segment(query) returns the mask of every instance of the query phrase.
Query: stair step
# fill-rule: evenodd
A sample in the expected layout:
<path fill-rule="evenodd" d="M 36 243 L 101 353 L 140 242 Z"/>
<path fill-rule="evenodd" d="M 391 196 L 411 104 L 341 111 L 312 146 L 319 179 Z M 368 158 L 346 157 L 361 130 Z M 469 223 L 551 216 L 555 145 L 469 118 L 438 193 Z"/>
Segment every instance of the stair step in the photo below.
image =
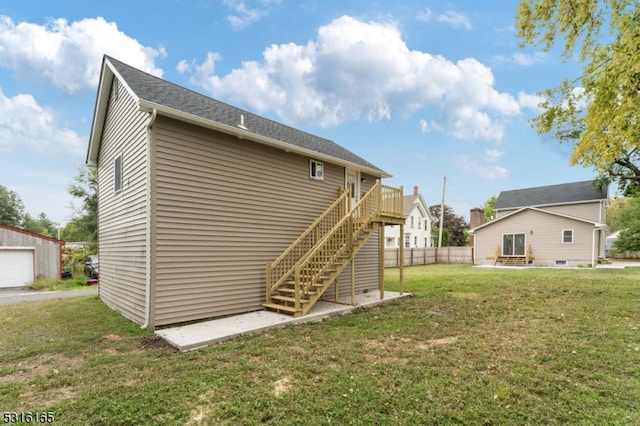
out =
<path fill-rule="evenodd" d="M 294 288 L 284 287 L 280 287 L 282 288 L 278 288 L 278 291 L 282 293 L 293 294 L 295 293 L 295 289 Z M 314 295 L 318 293 L 314 290 L 309 290 L 307 293 L 307 294 L 312 295 Z"/>
<path fill-rule="evenodd" d="M 270 297 L 272 300 L 276 300 L 284 302 L 288 302 L 295 303 L 295 298 L 286 296 L 275 295 Z M 310 300 L 308 299 L 301 298 L 300 301 L 301 304 L 305 304 L 310 302 Z"/>
<path fill-rule="evenodd" d="M 293 314 L 299 313 L 302 311 L 300 310 L 296 310 L 295 307 L 294 307 L 283 305 L 272 303 L 264 303 L 263 306 L 264 308 L 279 311 L 281 311 Z"/>

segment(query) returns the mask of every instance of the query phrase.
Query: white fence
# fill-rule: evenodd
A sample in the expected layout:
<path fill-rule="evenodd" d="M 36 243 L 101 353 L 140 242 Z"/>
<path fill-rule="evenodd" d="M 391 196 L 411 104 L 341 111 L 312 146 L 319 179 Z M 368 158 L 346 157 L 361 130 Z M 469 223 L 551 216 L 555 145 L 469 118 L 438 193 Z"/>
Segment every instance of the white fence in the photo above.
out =
<path fill-rule="evenodd" d="M 439 248 L 404 248 L 404 266 L 421 265 L 440 263 L 449 264 L 473 264 L 472 247 L 443 247 Z M 400 248 L 393 249 L 385 249 L 384 258 L 385 267 L 396 267 L 400 266 Z"/>

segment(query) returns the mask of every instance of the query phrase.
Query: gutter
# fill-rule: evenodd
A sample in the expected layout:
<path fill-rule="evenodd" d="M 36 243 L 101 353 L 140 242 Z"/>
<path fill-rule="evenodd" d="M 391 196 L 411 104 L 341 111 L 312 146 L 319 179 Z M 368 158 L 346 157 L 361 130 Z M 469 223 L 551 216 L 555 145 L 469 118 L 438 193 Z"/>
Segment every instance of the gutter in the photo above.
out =
<path fill-rule="evenodd" d="M 151 236 L 151 231 L 152 197 L 151 193 L 152 185 L 151 181 L 152 175 L 151 176 L 152 131 L 152 127 L 156 120 L 157 116 L 157 109 L 153 108 L 146 126 L 147 139 L 146 166 L 146 193 L 147 197 L 146 202 L 146 238 L 145 279 L 145 321 L 141 328 L 145 329 L 149 327 L 151 312 Z"/>

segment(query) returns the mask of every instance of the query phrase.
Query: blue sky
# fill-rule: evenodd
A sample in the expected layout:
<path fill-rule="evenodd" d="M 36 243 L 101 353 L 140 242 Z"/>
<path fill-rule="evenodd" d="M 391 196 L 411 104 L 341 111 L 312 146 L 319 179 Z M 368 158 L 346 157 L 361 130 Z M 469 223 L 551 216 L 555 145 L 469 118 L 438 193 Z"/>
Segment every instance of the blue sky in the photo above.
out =
<path fill-rule="evenodd" d="M 73 199 L 66 190 L 85 160 L 102 54 L 107 54 L 136 67 L 228 103 L 337 142 L 394 176 L 385 183 L 404 186 L 407 194 L 417 184 L 428 204 L 440 204 L 443 176 L 447 177 L 446 203 L 468 218 L 468 211 L 502 190 L 593 179 L 593 170 L 568 166 L 569 147 L 557 144 L 550 135 L 538 136 L 527 121 L 537 114 L 537 92 L 558 85 L 564 77 L 578 77 L 581 69 L 573 62 L 563 63 L 556 52 L 546 53 L 530 48 L 520 50 L 513 29 L 518 0 L 489 3 L 472 0 L 433 1 L 219 0 L 110 1 L 106 2 L 68 1 L 0 0 L 0 184 L 18 193 L 31 216 L 43 212 L 62 225 L 71 219 Z"/>

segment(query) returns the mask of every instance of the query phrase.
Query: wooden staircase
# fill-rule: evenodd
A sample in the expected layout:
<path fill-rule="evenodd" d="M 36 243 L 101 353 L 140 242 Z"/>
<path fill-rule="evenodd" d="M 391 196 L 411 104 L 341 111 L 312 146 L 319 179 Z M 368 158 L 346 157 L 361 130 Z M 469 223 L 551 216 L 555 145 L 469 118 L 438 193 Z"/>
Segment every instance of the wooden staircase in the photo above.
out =
<path fill-rule="evenodd" d="M 404 220 L 402 212 L 402 190 L 383 185 L 378 180 L 373 188 L 351 209 L 346 208 L 351 198 L 347 189 L 343 190 L 339 198 L 286 250 L 273 262 L 266 265 L 266 302 L 262 305 L 267 309 L 296 316 L 304 316 L 336 280 L 343 270 L 350 264 L 369 238 L 385 223 L 397 223 Z"/>

